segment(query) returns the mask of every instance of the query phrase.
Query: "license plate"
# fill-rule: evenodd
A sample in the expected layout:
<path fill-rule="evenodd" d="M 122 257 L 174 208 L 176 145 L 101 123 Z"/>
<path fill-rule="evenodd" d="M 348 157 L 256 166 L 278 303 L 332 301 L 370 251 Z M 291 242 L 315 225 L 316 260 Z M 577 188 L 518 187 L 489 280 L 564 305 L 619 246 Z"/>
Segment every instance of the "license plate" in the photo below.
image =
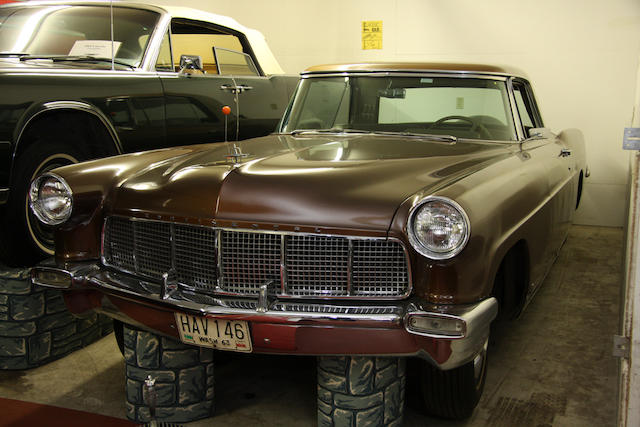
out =
<path fill-rule="evenodd" d="M 248 323 L 245 321 L 209 318 L 181 313 L 175 313 L 176 325 L 180 335 L 181 341 L 186 344 L 190 344 L 222 350 L 245 352 L 252 352 L 252 345 Z"/>

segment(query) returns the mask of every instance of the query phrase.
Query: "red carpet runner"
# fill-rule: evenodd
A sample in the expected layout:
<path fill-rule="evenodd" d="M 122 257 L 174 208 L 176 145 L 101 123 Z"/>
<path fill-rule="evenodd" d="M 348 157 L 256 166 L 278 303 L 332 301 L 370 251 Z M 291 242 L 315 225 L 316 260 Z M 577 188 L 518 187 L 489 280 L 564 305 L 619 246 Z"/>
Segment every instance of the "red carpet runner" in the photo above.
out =
<path fill-rule="evenodd" d="M 133 427 L 139 424 L 127 420 L 75 410 L 40 404 L 9 399 L 0 398 L 0 427 Z"/>

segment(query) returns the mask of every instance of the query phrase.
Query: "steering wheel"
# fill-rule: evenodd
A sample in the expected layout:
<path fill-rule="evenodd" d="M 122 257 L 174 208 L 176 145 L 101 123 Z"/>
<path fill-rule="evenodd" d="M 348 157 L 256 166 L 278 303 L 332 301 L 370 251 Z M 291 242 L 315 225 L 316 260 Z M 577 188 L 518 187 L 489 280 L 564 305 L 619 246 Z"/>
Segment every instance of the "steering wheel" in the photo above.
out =
<path fill-rule="evenodd" d="M 457 120 L 466 122 L 471 124 L 469 130 L 473 132 L 477 132 L 480 137 L 487 139 L 493 139 L 493 137 L 486 127 L 481 123 L 476 121 L 470 117 L 457 115 L 449 115 L 451 116 L 446 116 L 439 119 L 431 125 L 428 129 L 435 128 L 439 127 L 442 123 L 452 120 Z"/>

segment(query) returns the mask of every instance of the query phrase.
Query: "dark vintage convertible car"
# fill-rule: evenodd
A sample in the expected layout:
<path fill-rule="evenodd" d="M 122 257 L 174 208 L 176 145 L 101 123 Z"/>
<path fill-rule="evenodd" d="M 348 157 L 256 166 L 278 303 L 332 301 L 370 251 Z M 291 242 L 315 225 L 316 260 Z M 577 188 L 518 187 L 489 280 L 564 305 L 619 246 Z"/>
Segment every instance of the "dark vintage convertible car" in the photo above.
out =
<path fill-rule="evenodd" d="M 117 154 L 185 144 L 224 141 L 226 132 L 229 140 L 266 135 L 275 130 L 298 80 L 297 76 L 285 76 L 260 32 L 245 27 L 228 17 L 181 7 L 159 7 L 137 3 L 74 0 L 63 2 L 20 2 L 0 7 L 0 165 L 0 261 L 13 266 L 30 265 L 53 251 L 53 235 L 50 228 L 41 224 L 29 214 L 26 198 L 29 182 L 41 172 L 70 163 Z M 226 120 L 221 108 L 226 105 L 233 110 Z"/>
<path fill-rule="evenodd" d="M 276 134 L 234 143 L 180 147 L 112 158 L 57 169 L 34 180 L 30 193 L 32 210 L 46 225 L 57 225 L 55 257 L 31 271 L 34 283 L 63 289 L 70 309 L 77 314 L 96 309 L 122 322 L 195 345 L 235 351 L 318 356 L 318 421 L 321 426 L 353 417 L 380 425 L 398 425 L 402 413 L 406 366 L 412 394 L 429 413 L 454 419 L 470 416 L 483 390 L 490 325 L 495 318 L 515 318 L 539 288 L 566 237 L 579 200 L 586 171 L 583 135 L 575 129 L 553 134 L 544 125 L 529 82 L 519 72 L 483 65 L 391 63 L 313 67 L 305 72 Z"/>

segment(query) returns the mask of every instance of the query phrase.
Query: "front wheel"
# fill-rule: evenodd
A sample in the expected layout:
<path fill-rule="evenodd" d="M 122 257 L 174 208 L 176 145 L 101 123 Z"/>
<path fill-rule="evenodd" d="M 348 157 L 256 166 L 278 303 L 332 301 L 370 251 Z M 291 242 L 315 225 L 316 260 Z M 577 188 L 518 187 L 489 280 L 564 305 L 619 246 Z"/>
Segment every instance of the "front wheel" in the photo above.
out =
<path fill-rule="evenodd" d="M 29 209 L 28 192 L 32 180 L 39 175 L 55 168 L 77 163 L 85 157 L 72 147 L 57 143 L 41 143 L 31 144 L 17 159 L 11 185 L 11 190 L 0 229 L 1 237 L 3 244 L 0 250 L 3 261 L 11 266 L 29 266 L 46 257 L 54 255 L 54 228 L 41 223 Z"/>
<path fill-rule="evenodd" d="M 416 405 L 421 407 L 428 414 L 438 417 L 458 420 L 468 418 L 472 413 L 479 401 L 483 390 L 486 376 L 488 339 L 482 349 L 473 360 L 457 368 L 449 370 L 441 370 L 424 360 L 413 359 L 410 378 L 412 382 L 409 387 L 415 391 Z"/>

